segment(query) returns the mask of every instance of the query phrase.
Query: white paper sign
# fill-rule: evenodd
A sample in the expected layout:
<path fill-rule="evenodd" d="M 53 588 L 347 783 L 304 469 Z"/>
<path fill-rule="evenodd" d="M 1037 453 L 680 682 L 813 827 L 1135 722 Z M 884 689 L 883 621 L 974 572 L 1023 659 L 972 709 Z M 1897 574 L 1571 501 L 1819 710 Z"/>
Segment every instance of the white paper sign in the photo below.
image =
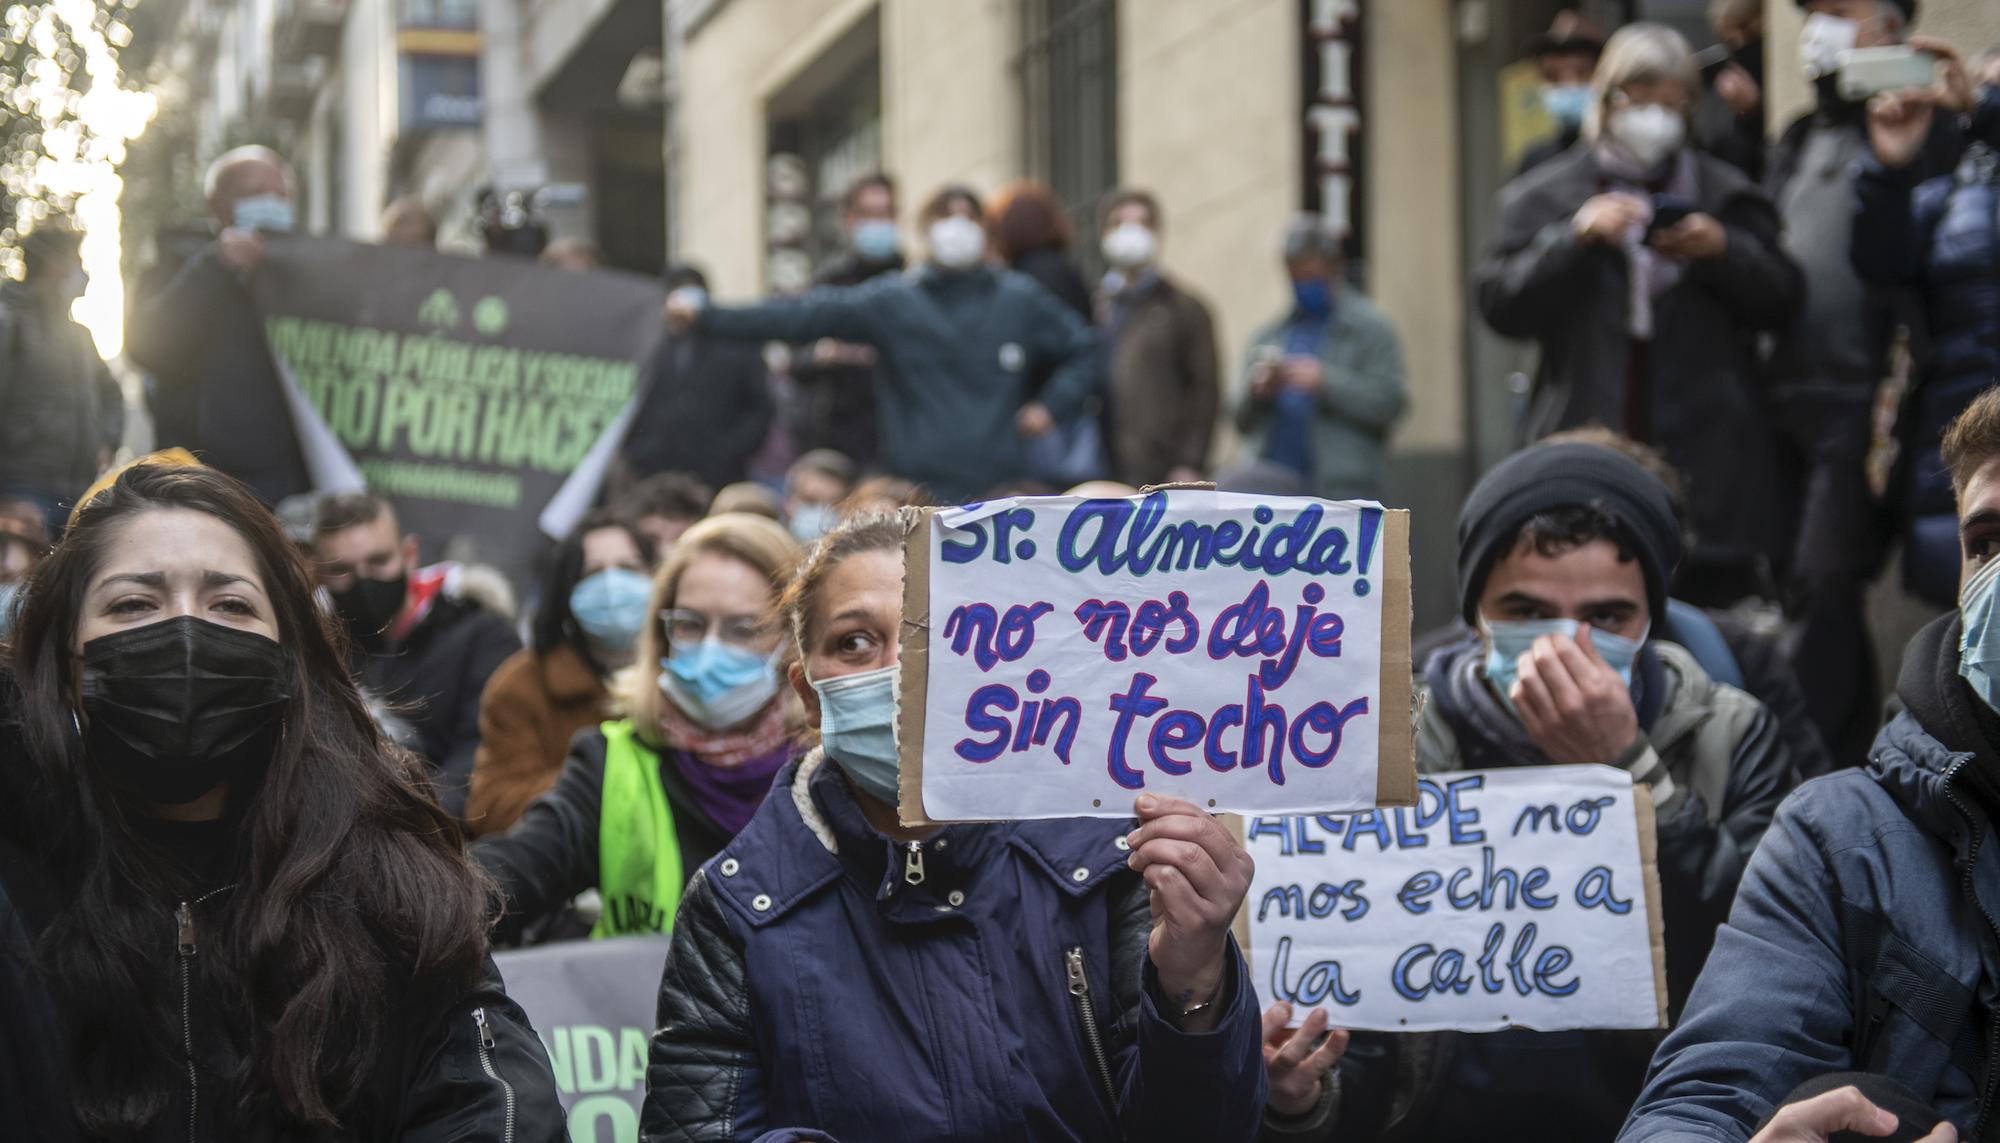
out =
<path fill-rule="evenodd" d="M 1540 1030 L 1653 1028 L 1664 1025 L 1663 965 L 1654 943 L 1652 876 L 1642 851 L 1641 816 L 1629 774 L 1607 765 L 1566 765 L 1422 777 L 1416 807 L 1341 816 L 1259 818 L 1246 822 L 1246 845 L 1257 866 L 1248 900 L 1254 985 L 1263 1001 L 1292 1000 L 1296 1019 L 1323 1006 L 1335 1027 L 1398 1031 L 1441 1030 L 1492 1031 L 1516 1025 Z"/>
<path fill-rule="evenodd" d="M 1376 505 L 1176 489 L 1123 499 L 1013 499 L 933 513 L 928 521 L 928 633 L 922 656 L 905 656 L 905 689 L 922 684 L 921 793 L 923 815 L 937 821 L 1128 815 L 1141 791 L 1181 796 L 1213 810 L 1253 813 L 1349 810 L 1379 804 L 1383 770 L 1409 798 L 1408 642 L 1406 520 Z M 1400 602 L 1396 624 L 1385 628 L 1384 598 Z"/>

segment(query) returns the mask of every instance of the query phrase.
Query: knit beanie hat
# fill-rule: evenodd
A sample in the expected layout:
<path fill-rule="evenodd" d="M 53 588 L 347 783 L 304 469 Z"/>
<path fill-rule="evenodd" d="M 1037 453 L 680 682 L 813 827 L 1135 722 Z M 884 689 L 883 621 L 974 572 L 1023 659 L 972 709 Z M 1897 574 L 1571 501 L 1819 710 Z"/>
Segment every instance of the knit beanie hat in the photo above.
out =
<path fill-rule="evenodd" d="M 1569 507 L 1596 507 L 1622 525 L 1624 545 L 1632 549 L 1644 573 L 1649 604 L 1655 623 L 1664 616 L 1669 582 L 1682 554 L 1682 542 L 1670 497 L 1665 487 L 1635 461 L 1609 448 L 1581 442 L 1533 446 L 1510 456 L 1488 471 L 1468 495 L 1457 522 L 1458 580 L 1462 616 L 1467 623 L 1477 625 L 1479 599 L 1494 564 L 1513 549 L 1523 525 L 1541 513 Z"/>

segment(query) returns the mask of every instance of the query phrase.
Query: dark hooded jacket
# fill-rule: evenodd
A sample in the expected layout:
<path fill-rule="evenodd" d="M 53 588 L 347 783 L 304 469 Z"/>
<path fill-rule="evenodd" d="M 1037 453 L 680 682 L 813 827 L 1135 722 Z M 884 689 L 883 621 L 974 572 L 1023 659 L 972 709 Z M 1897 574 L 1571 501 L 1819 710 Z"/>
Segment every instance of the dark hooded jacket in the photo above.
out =
<path fill-rule="evenodd" d="M 1954 171 L 1925 180 L 1923 159 L 1897 170 L 1886 169 L 1871 155 L 1863 159 L 1854 180 L 1853 261 L 1860 273 L 1878 288 L 1911 291 L 1917 312 L 1913 325 L 1922 367 L 1896 426 L 1901 445 L 1898 518 L 1911 555 L 1904 560 L 1905 585 L 1937 607 L 1953 607 L 1957 591 L 1958 537 L 1955 495 L 1940 454 L 1943 432 L 1977 395 L 2000 381 L 2000 87 L 1988 87 L 1969 122 L 1972 145 Z"/>
<path fill-rule="evenodd" d="M 1677 281 L 1652 301 L 1654 337 L 1636 342 L 1629 332 L 1629 260 L 1616 248 L 1584 243 L 1573 230 L 1572 219 L 1585 202 L 1611 185 L 1587 142 L 1536 168 L 1503 189 L 1496 242 L 1474 275 L 1479 308 L 1491 327 L 1502 336 L 1536 340 L 1542 353 L 1523 429 L 1528 439 L 1591 423 L 1606 424 L 1659 447 L 1688 481 L 1686 497 L 1699 560 L 1737 561 L 1761 555 L 1777 557 L 1780 537 L 1772 434 L 1766 413 L 1757 335 L 1786 323 L 1802 296 L 1803 276 L 1778 245 L 1780 223 L 1768 197 L 1736 169 L 1710 156 L 1692 153 L 1696 206 L 1726 227 L 1728 242 L 1721 257 L 1687 264 Z"/>
<path fill-rule="evenodd" d="M 1867 768 L 1842 771 L 1807 783 L 1783 803 L 1750 867 L 1679 1025 L 1663 1043 L 1620 1143 L 1743 1141 L 1798 1084 L 1825 1073 L 1867 1071 L 1892 1077 L 1951 1120 L 1965 1139 L 1990 1138 L 2000 1055 L 2000 847 L 1991 816 L 2000 799 L 2000 721 L 1957 676 L 1959 620 L 1954 612 L 1924 628 L 1907 650 L 1897 693 L 1907 708 L 1880 733 Z"/>
<path fill-rule="evenodd" d="M 1274 1120 L 1266 1137 L 1349 1143 L 1468 1138 L 1600 1141 L 1615 1132 L 1638 1089 L 1658 1033 L 1646 1031 L 1507 1031 L 1493 1033 L 1357 1034 L 1315 1114 L 1292 1122 Z M 1685 649 L 1649 641 L 1635 664 L 1632 694 L 1642 733 L 1633 749 L 1613 762 L 1650 787 L 1655 800 L 1670 1012 L 1684 1000 L 1772 811 L 1796 779 L 1774 717 L 1743 691 L 1711 682 Z M 1477 635 L 1434 654 L 1425 671 L 1427 702 L 1419 719 L 1417 749 L 1421 771 L 1444 772 L 1549 764 L 1512 712 L 1484 680 L 1482 642 Z"/>

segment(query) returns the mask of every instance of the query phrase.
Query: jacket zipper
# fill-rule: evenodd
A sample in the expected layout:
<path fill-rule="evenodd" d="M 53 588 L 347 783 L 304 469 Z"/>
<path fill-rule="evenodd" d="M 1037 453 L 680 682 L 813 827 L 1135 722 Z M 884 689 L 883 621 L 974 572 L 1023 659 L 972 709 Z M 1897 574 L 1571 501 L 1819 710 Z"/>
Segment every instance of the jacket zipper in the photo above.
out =
<path fill-rule="evenodd" d="M 1068 991 L 1075 1001 L 1089 1054 L 1105 1092 L 1115 1126 L 1117 1122 L 1118 1099 L 1102 1041 L 1086 973 L 1082 947 L 1078 946 L 1065 950 Z"/>
<path fill-rule="evenodd" d="M 482 1068 L 488 1076 L 499 1084 L 504 1093 L 505 1111 L 503 1140 L 510 1143 L 515 1139 L 516 1101 L 514 1089 L 496 1070 L 491 1053 L 496 1042 L 489 1025 L 485 1007 L 475 1009 L 472 1013 L 478 1036 L 478 1055 Z"/>
<path fill-rule="evenodd" d="M 190 1143 L 197 1143 L 198 1092 L 198 1070 L 192 1037 L 191 1018 L 191 961 L 198 951 L 193 914 L 193 908 L 234 887 L 230 885 L 213 890 L 191 901 L 184 898 L 179 902 L 175 911 L 177 960 L 180 982 L 183 1041 L 189 1087 L 188 1136 Z"/>
<path fill-rule="evenodd" d="M 908 841 L 906 845 L 904 876 L 905 882 L 912 886 L 922 885 L 926 877 L 922 843 L 917 841 Z"/>
<path fill-rule="evenodd" d="M 1952 784 L 1967 760 L 1960 757 L 1945 772 L 1941 787 L 1946 799 L 1967 823 L 1971 839 L 1961 878 L 1961 892 L 1974 904 L 1996 939 L 2000 941 L 2000 924 L 1977 896 L 1974 881 L 1977 857 L 1983 844 L 1983 831 L 1974 815 L 1958 797 Z M 1990 1117 L 1996 1093 L 1996 1087 L 2000 1087 L 2000 1015 L 1989 1009 L 1986 1058 L 1984 1062 L 1979 1106 L 1967 1138 L 1982 1138 L 1985 1125 Z"/>

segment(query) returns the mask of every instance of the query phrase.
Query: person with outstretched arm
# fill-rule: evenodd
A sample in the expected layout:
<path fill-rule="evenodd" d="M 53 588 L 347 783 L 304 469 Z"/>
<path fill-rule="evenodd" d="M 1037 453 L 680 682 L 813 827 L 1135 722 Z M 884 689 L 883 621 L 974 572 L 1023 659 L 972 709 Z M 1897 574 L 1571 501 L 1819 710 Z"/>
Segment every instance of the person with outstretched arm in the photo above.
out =
<path fill-rule="evenodd" d="M 909 273 L 878 276 L 858 286 L 818 289 L 798 297 L 739 307 L 710 306 L 701 294 L 679 290 L 669 298 L 666 313 L 670 329 L 694 328 L 711 337 L 798 344 L 828 338 L 873 346 L 879 356 L 876 385 L 883 469 L 924 484 L 945 502 L 972 498 L 1026 475 L 1022 438 L 1038 436 L 1078 413 L 1102 385 L 1103 365 L 1096 335 L 1081 319 L 1031 279 L 989 263 L 980 199 L 964 187 L 946 187 L 931 198 L 919 216 L 928 238 L 928 259 Z M 1040 366 L 1050 370 L 1045 387 L 1032 401 L 1025 386 Z"/>

